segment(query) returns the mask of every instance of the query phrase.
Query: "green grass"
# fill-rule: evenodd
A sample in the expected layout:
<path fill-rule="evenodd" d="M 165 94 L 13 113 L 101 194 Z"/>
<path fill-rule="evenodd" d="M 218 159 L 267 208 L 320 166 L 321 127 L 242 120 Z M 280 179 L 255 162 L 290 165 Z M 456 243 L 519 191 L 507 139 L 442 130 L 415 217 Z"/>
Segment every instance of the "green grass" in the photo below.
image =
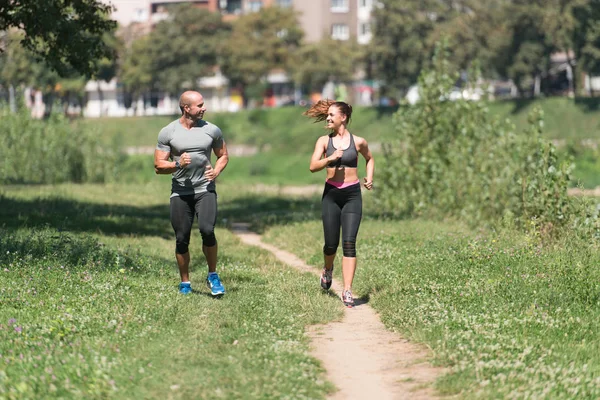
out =
<path fill-rule="evenodd" d="M 325 132 L 322 124 L 315 124 L 301 113 L 306 109 L 299 107 L 285 107 L 276 109 L 243 111 L 236 113 L 213 113 L 209 110 L 206 116 L 207 120 L 216 124 L 221 128 L 228 143 L 254 145 L 264 148 L 303 150 L 310 152 L 317 137 Z M 490 112 L 500 118 L 509 118 L 515 125 L 518 130 L 523 130 L 527 125 L 528 114 L 535 105 L 544 110 L 546 137 L 553 139 L 600 139 L 600 100 L 590 99 L 547 98 L 538 100 L 504 100 L 489 103 Z M 107 142 L 117 141 L 124 146 L 154 146 L 160 129 L 179 116 L 149 116 L 141 117 L 107 118 L 79 120 L 76 123 L 92 126 Z M 374 143 L 386 141 L 394 138 L 394 133 L 392 117 L 394 110 L 370 107 L 356 107 L 353 114 L 350 130 Z"/>
<path fill-rule="evenodd" d="M 544 131 L 547 138 L 556 139 L 572 140 L 591 139 L 600 140 L 600 99 L 571 99 L 563 97 L 555 97 L 539 100 L 510 100 L 493 102 L 489 104 L 490 112 L 502 118 L 508 118 L 521 130 L 526 126 L 529 112 L 536 106 L 541 108 L 544 112 Z"/>
<path fill-rule="evenodd" d="M 473 232 L 457 224 L 420 221 L 384 222 L 367 218 L 362 223 L 357 246 L 358 267 L 354 288 L 356 295 L 368 301 L 378 312 L 387 327 L 431 348 L 435 364 L 447 366 L 449 373 L 438 381 L 437 388 L 443 394 L 466 398 L 506 399 L 510 398 L 595 399 L 600 396 L 600 274 L 597 266 L 600 262 L 598 249 L 587 244 L 568 240 L 551 246 L 541 246 L 538 238 L 509 231 L 503 233 Z M 321 243 L 322 229 L 320 221 L 305 221 L 266 229 L 265 241 L 291 251 L 316 268 L 322 265 Z M 340 265 L 337 259 L 334 279 L 340 279 Z"/>
<path fill-rule="evenodd" d="M 259 154 L 249 157 L 233 156 L 226 180 L 237 182 L 257 179 L 272 184 L 306 184 L 319 182 L 318 176 L 304 173 L 317 137 L 325 133 L 321 124 L 315 124 L 301 113 L 305 110 L 299 107 L 286 107 L 277 109 L 242 111 L 235 113 L 207 113 L 207 119 L 221 127 L 228 144 L 257 146 L 260 150 Z M 545 135 L 550 139 L 577 141 L 588 139 L 595 141 L 600 140 L 600 101 L 593 99 L 548 98 L 534 101 L 526 100 L 497 101 L 489 103 L 489 112 L 501 119 L 509 118 L 519 131 L 525 129 L 529 113 L 535 105 L 544 109 Z M 178 116 L 150 116 L 146 117 L 110 118 L 80 120 L 75 123 L 91 126 L 106 143 L 119 143 L 121 147 L 155 147 L 159 130 Z M 394 139 L 395 135 L 392 118 L 393 110 L 373 108 L 357 107 L 354 111 L 350 128 L 352 132 L 365 137 L 371 144 L 384 143 Z M 576 158 L 573 186 L 580 182 L 587 188 L 600 187 L 600 168 L 596 163 Z M 119 173 L 119 179 L 136 179 L 151 180 L 151 170 L 143 168 L 138 160 L 128 162 L 127 169 Z M 144 171 L 145 176 L 139 177 L 139 171 Z M 565 149 L 558 149 L 563 154 Z"/>
<path fill-rule="evenodd" d="M 322 398 L 333 390 L 318 362 L 308 354 L 308 342 L 304 334 L 305 325 L 329 321 L 342 315 L 338 299 L 320 293 L 313 276 L 296 272 L 276 261 L 270 254 L 255 248 L 243 246 L 225 227 L 225 218 L 242 220 L 247 198 L 238 188 L 224 186 L 220 191 L 222 210 L 217 232 L 220 248 L 219 269 L 228 293 L 220 300 L 211 298 L 203 282 L 206 269 L 201 252 L 201 240 L 196 230 L 191 242 L 193 295 L 184 297 L 177 293 L 178 275 L 173 255 L 174 241 L 168 215 L 168 177 L 143 185 L 77 185 L 4 187 L 0 199 L 0 352 L 0 398 L 15 399 L 62 398 Z"/>

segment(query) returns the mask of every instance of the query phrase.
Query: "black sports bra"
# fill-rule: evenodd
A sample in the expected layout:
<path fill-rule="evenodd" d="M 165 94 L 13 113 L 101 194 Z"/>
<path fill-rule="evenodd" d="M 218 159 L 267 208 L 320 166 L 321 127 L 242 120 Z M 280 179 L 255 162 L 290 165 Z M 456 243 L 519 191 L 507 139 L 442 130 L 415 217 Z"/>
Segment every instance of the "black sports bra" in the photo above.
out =
<path fill-rule="evenodd" d="M 327 165 L 327 168 L 345 167 L 348 168 L 357 168 L 358 154 L 354 141 L 353 135 L 350 133 L 350 143 L 347 149 L 343 150 L 343 154 L 342 157 L 335 161 L 331 162 Z M 330 135 L 329 139 L 326 154 L 327 157 L 331 155 L 335 152 L 336 149 L 333 145 L 332 138 Z"/>

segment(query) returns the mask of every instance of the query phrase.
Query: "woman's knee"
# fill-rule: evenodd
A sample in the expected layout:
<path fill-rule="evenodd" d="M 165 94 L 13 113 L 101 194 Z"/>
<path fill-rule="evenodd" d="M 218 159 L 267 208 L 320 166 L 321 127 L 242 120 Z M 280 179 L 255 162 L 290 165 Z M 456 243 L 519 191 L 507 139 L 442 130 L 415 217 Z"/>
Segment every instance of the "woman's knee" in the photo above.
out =
<path fill-rule="evenodd" d="M 343 256 L 346 257 L 356 257 L 356 252 L 355 241 L 354 241 L 347 240 L 343 241 Z"/>

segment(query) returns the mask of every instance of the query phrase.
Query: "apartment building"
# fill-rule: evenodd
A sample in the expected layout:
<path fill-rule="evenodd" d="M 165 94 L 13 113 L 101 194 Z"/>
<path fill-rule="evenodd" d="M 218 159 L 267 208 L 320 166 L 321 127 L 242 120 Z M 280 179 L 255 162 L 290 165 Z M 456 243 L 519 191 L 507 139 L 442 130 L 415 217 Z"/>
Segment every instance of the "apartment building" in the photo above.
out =
<path fill-rule="evenodd" d="M 376 0 L 102 0 L 115 6 L 112 16 L 123 28 L 129 28 L 134 36 L 148 32 L 152 26 L 168 16 L 168 7 L 176 4 L 191 3 L 210 12 L 220 12 L 225 20 L 233 20 L 244 14 L 258 11 L 265 7 L 277 6 L 296 10 L 299 15 L 299 22 L 305 33 L 305 41 L 310 42 L 317 42 L 324 37 L 329 36 L 338 40 L 350 40 L 353 36 L 360 44 L 367 44 L 371 38 L 371 11 Z M 84 110 L 85 116 L 120 116 L 131 115 L 134 111 L 124 107 L 123 94 L 120 90 L 118 82 L 115 78 L 110 83 L 90 81 L 86 86 L 87 100 Z M 214 76 L 202 79 L 199 85 L 212 111 L 234 110 L 239 107 L 239 97 L 230 92 L 227 79 L 218 70 Z M 292 97 L 298 100 L 298 96 L 284 71 L 274 71 L 267 77 L 272 86 L 272 91 L 281 103 L 289 101 Z M 138 114 L 165 114 L 178 113 L 177 100 L 158 94 L 159 98 L 158 102 L 150 107 L 142 99 L 138 100 L 136 109 Z M 357 99 L 361 98 L 359 92 Z"/>
<path fill-rule="evenodd" d="M 371 16 L 374 0 L 220 0 L 219 3 L 221 12 L 228 17 L 256 11 L 264 7 L 277 6 L 287 8 L 292 8 L 299 12 L 299 22 L 305 33 L 305 39 L 309 42 L 316 42 L 325 36 L 330 36 L 338 40 L 348 40 L 352 37 L 356 38 L 359 43 L 366 44 L 371 40 Z"/>
<path fill-rule="evenodd" d="M 132 23 L 144 23 L 150 21 L 155 23 L 166 17 L 167 6 L 175 4 L 191 3 L 196 6 L 212 12 L 221 12 L 225 19 L 231 20 L 238 16 L 246 13 L 258 11 L 264 7 L 277 6 L 287 8 L 292 8 L 299 12 L 299 21 L 305 33 L 305 39 L 310 42 L 316 42 L 326 35 L 339 40 L 347 40 L 354 36 L 360 44 L 367 44 L 371 38 L 371 13 L 375 0 L 102 0 L 116 7 L 112 17 L 122 26 L 126 26 Z"/>

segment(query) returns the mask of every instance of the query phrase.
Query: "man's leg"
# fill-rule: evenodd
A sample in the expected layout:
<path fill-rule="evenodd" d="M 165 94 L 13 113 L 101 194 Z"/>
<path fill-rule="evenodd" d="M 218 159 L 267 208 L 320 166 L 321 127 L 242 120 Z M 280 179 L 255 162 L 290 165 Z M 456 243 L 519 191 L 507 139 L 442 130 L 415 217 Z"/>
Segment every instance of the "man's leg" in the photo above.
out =
<path fill-rule="evenodd" d="M 189 196 L 176 196 L 171 198 L 170 205 L 170 209 L 171 223 L 176 235 L 176 249 L 175 254 L 180 274 L 181 282 L 189 282 L 189 273 L 190 255 L 188 251 L 192 225 L 194 216 L 194 212 L 191 206 Z"/>
<path fill-rule="evenodd" d="M 208 267 L 208 272 L 216 272 L 217 260 L 218 248 L 218 244 L 215 243 L 215 245 L 210 247 L 203 245 L 202 249 L 206 259 Z"/>
<path fill-rule="evenodd" d="M 180 254 L 176 252 L 176 258 L 180 274 L 181 280 L 181 282 L 189 282 L 189 272 L 190 256 L 189 251 L 183 254 Z"/>
<path fill-rule="evenodd" d="M 198 223 L 199 229 L 203 242 L 203 250 L 207 263 L 208 269 L 207 284 L 214 296 L 225 294 L 225 290 L 216 271 L 217 263 L 218 247 L 216 238 L 214 233 L 214 229 L 216 224 L 217 208 L 216 193 L 210 191 L 196 195 L 196 212 L 198 216 Z"/>

